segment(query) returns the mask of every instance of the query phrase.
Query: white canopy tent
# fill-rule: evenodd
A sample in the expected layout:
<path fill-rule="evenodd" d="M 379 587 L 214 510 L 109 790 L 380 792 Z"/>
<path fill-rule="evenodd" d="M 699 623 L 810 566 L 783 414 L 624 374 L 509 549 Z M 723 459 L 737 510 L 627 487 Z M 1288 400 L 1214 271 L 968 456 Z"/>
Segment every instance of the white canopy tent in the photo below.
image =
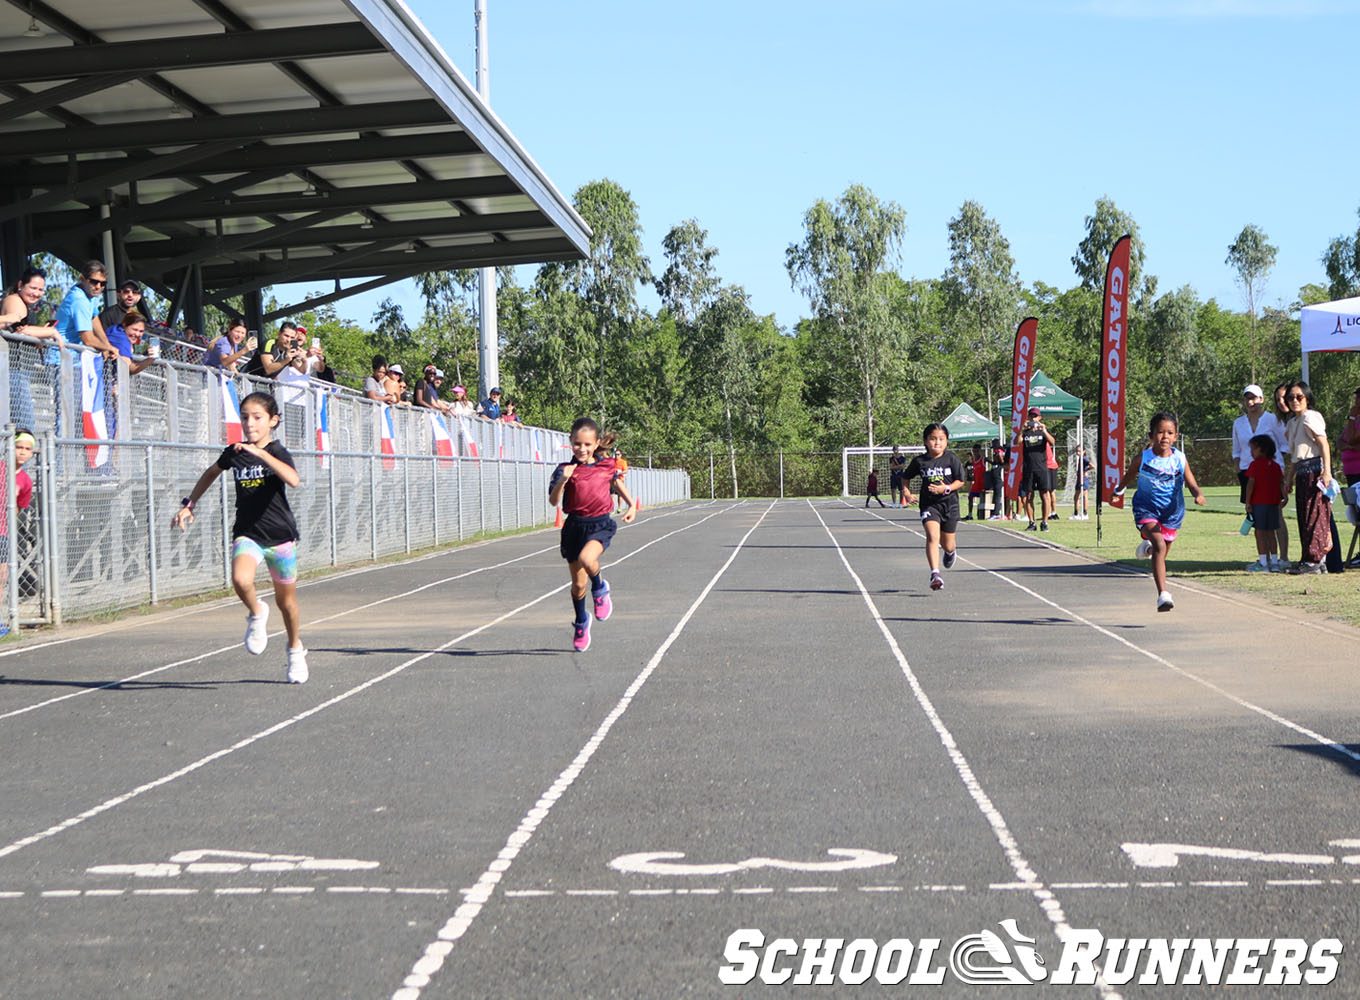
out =
<path fill-rule="evenodd" d="M 1360 351 L 1360 297 L 1353 297 L 1304 307 L 1301 311 L 1302 380 L 1309 381 L 1309 353 L 1321 351 Z"/>

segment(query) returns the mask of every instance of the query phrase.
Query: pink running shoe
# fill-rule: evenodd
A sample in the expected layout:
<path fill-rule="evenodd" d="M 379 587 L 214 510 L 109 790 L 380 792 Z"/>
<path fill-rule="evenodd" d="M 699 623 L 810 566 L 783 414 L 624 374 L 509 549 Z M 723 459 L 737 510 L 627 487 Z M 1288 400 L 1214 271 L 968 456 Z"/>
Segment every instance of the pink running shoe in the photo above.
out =
<path fill-rule="evenodd" d="M 591 623 L 589 619 L 584 620 L 586 621 L 574 623 L 574 635 L 573 646 L 575 651 L 580 652 L 586 651 L 590 647 L 591 641 L 590 627 Z"/>
<path fill-rule="evenodd" d="M 612 603 L 608 582 L 602 579 L 602 589 L 593 593 L 594 607 L 594 613 L 596 620 L 603 621 L 609 618 L 612 613 Z"/>

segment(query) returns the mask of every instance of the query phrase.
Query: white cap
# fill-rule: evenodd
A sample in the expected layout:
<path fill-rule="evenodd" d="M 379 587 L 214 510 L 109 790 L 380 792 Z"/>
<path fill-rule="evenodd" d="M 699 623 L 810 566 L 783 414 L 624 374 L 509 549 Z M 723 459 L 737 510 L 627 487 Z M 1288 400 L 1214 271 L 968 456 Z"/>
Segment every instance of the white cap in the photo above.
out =
<path fill-rule="evenodd" d="M 395 373 L 401 375 L 405 374 L 401 364 L 393 364 L 388 366 L 389 373 Z"/>
<path fill-rule="evenodd" d="M 1264 398 L 1264 393 L 1262 389 L 1259 385 L 1253 383 L 1246 386 L 1243 391 L 1243 396 L 1254 396 Z"/>

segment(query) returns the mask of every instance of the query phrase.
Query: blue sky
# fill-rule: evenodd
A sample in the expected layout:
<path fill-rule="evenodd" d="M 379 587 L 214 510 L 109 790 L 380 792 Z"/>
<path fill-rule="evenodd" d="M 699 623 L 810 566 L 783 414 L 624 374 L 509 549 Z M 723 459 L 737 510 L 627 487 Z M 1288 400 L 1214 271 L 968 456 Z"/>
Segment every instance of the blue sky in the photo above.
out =
<path fill-rule="evenodd" d="M 1076 282 L 1070 260 L 1097 197 L 1108 195 L 1137 221 L 1162 293 L 1184 284 L 1234 310 L 1243 304 L 1223 257 L 1243 224 L 1259 224 L 1280 250 L 1265 301 L 1288 303 L 1303 283 L 1323 280 L 1319 258 L 1332 236 L 1355 232 L 1360 195 L 1356 164 L 1360 133 L 1349 119 L 1353 41 L 1360 36 L 1360 3 L 1311 0 L 1044 0 L 1022 3 L 761 0 L 659 4 L 601 0 L 591 3 L 488 0 L 492 106 L 564 194 L 606 176 L 632 193 L 655 271 L 664 266 L 660 241 L 671 226 L 692 216 L 708 230 L 723 280 L 745 287 L 755 309 L 789 327 L 808 311 L 783 270 L 784 249 L 800 237 L 802 215 L 817 198 L 832 199 L 856 181 L 906 209 L 908 228 L 899 268 L 906 277 L 940 276 L 948 262 L 946 224 L 967 198 L 980 202 L 1009 239 L 1021 280 L 1068 287 Z M 473 0 L 407 0 L 469 80 L 474 75 Z M 366 322 L 384 294 L 392 294 L 417 320 L 420 300 L 408 283 L 339 303 L 341 313 Z"/>

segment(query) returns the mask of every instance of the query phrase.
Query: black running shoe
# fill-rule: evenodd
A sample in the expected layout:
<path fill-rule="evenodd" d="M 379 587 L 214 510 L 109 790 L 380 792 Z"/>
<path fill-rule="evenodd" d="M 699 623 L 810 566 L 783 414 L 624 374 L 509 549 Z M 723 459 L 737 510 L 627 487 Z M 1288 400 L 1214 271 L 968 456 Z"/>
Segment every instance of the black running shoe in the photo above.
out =
<path fill-rule="evenodd" d="M 943 553 L 942 565 L 945 569 L 949 569 L 953 567 L 956 559 L 957 550 L 948 550 Z"/>

